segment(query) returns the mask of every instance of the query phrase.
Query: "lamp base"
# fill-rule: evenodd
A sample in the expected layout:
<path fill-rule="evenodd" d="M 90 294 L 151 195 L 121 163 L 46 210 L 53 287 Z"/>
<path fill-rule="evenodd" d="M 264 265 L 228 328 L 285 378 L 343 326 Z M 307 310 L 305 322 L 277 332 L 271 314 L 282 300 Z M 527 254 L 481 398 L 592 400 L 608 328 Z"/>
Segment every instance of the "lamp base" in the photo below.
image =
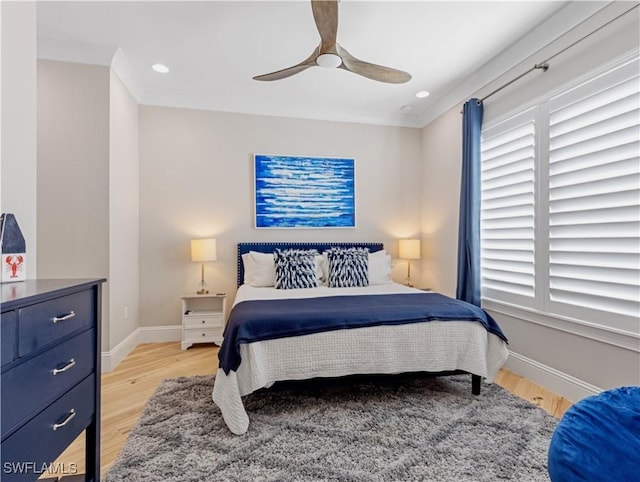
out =
<path fill-rule="evenodd" d="M 196 294 L 200 295 L 209 294 L 209 291 L 206 283 L 203 279 L 199 284 L 197 289 Z"/>
<path fill-rule="evenodd" d="M 407 276 L 405 280 L 405 285 L 409 287 L 413 287 L 413 285 L 411 281 L 411 272 L 410 274 L 411 268 L 411 259 L 408 260 L 408 265 Z"/>

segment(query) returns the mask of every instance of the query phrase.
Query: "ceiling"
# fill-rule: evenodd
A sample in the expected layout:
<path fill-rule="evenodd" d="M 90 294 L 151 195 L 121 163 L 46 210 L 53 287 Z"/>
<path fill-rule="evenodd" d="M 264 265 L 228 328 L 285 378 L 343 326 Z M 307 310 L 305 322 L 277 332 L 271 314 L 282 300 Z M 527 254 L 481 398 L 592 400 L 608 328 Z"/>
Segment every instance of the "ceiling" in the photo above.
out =
<path fill-rule="evenodd" d="M 338 69 L 312 68 L 286 79 L 270 82 L 255 81 L 251 77 L 291 66 L 307 58 L 320 41 L 309 1 L 121 2 L 39 2 L 37 7 L 38 55 L 43 57 L 110 65 L 115 53 L 128 71 L 128 81 L 140 103 L 222 111 L 391 125 L 422 126 L 426 115 L 447 93 L 468 79 L 493 58 L 562 8 L 569 2 L 543 1 L 460 2 L 452 1 L 366 1 L 342 0 L 339 5 L 338 41 L 359 59 L 408 71 L 414 77 L 406 84 L 381 83 Z M 163 63 L 171 69 L 167 74 L 155 73 L 150 66 L 156 63 Z M 431 95 L 423 100 L 414 97 L 418 90 L 428 90 Z"/>

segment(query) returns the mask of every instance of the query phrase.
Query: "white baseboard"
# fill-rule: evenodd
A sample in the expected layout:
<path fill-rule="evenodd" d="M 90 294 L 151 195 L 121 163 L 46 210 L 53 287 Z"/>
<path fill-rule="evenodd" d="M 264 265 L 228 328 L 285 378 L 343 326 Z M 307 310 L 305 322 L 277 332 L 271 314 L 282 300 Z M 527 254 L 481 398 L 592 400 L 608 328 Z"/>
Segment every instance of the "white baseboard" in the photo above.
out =
<path fill-rule="evenodd" d="M 510 351 L 509 357 L 504 367 L 509 370 L 534 382 L 564 397 L 572 402 L 576 402 L 588 396 L 595 395 L 604 390 L 558 370 L 543 364 L 520 354 Z"/>
<path fill-rule="evenodd" d="M 142 327 L 138 328 L 139 334 L 139 343 L 157 343 L 166 342 L 181 341 L 182 337 L 182 325 L 169 325 L 166 326 Z"/>
<path fill-rule="evenodd" d="M 139 343 L 138 339 L 139 337 L 139 329 L 136 329 L 111 350 L 106 352 L 102 352 L 101 357 L 101 372 L 104 373 L 111 372 Z"/>
<path fill-rule="evenodd" d="M 101 372 L 106 373 L 112 371 L 139 343 L 155 343 L 181 341 L 182 337 L 181 329 L 181 325 L 169 325 L 171 326 L 140 327 L 135 330 L 111 350 L 101 354 Z"/>

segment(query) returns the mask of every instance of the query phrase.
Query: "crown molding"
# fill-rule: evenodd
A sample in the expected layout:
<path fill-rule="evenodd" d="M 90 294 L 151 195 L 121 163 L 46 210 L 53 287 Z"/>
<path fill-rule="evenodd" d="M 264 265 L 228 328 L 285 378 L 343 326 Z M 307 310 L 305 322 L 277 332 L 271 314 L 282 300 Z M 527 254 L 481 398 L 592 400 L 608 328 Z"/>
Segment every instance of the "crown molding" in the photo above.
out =
<path fill-rule="evenodd" d="M 627 2 L 591 1 L 587 2 L 573 1 L 531 31 L 492 59 L 474 74 L 452 88 L 426 109 L 420 117 L 420 125 L 423 127 L 454 107 L 463 103 L 471 97 L 482 97 L 481 93 L 486 93 L 500 83 L 504 81 L 503 77 L 509 74 L 514 77 L 532 67 L 534 63 L 528 62 L 529 58 L 544 51 L 548 46 L 557 46 L 559 39 L 564 46 L 585 33 L 583 28 L 576 28 L 588 19 L 598 17 L 598 13 L 606 9 L 610 5 Z"/>
<path fill-rule="evenodd" d="M 110 66 L 118 47 L 112 46 L 84 43 L 72 41 L 57 40 L 37 37 L 37 58 L 58 61 L 95 65 Z"/>
<path fill-rule="evenodd" d="M 136 100 L 140 104 L 145 87 L 131 66 L 123 51 L 119 47 L 42 38 L 37 39 L 37 58 L 41 59 L 110 67 L 119 77 Z"/>
<path fill-rule="evenodd" d="M 136 100 L 140 104 L 146 88 L 132 67 L 123 51 L 118 47 L 114 54 L 110 64 L 112 69 L 119 77 Z"/>

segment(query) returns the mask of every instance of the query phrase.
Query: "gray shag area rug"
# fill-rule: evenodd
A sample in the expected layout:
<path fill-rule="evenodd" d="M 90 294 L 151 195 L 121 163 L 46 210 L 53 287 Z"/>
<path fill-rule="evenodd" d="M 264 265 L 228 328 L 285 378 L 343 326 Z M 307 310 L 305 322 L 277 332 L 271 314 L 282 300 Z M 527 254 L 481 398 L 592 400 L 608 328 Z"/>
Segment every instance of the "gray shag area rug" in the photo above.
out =
<path fill-rule="evenodd" d="M 150 400 L 121 453 L 105 478 L 105 482 L 168 481 L 388 481 L 392 480 L 425 481 L 548 481 L 546 461 L 549 443 L 557 421 L 539 408 L 512 395 L 497 385 L 483 384 L 481 396 L 471 395 L 471 376 L 460 375 L 434 378 L 413 375 L 376 378 L 357 378 L 283 385 L 249 395 L 243 399 L 250 418 L 249 432 L 241 436 L 232 435 L 211 398 L 213 376 L 183 377 L 164 381 Z"/>

